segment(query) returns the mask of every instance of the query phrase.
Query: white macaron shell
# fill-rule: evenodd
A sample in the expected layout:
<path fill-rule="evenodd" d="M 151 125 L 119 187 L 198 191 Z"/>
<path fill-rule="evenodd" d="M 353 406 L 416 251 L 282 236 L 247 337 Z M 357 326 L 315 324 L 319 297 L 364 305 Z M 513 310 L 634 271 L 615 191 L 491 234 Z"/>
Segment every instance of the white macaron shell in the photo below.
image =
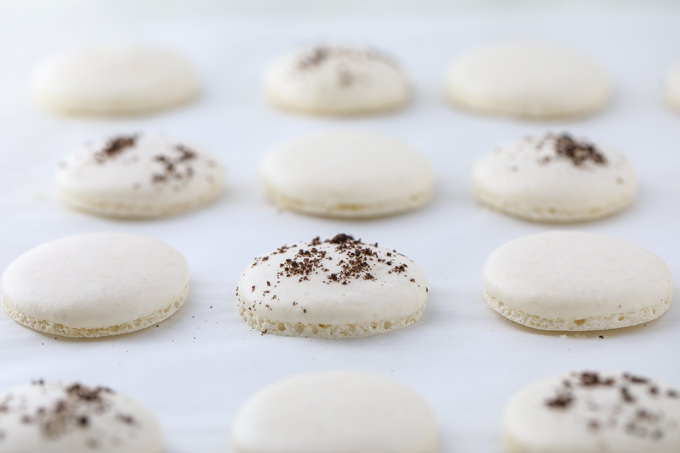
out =
<path fill-rule="evenodd" d="M 408 81 L 400 69 L 391 62 L 384 59 L 372 56 L 370 49 L 356 47 L 322 47 L 329 54 L 320 64 L 304 67 L 303 62 L 308 55 L 313 53 L 315 48 L 305 48 L 289 52 L 275 60 L 265 73 L 265 89 L 268 97 L 276 104 L 282 107 L 324 114 L 351 114 L 393 109 L 407 102 L 409 95 Z"/>
<path fill-rule="evenodd" d="M 94 451 L 98 453 L 160 453 L 163 449 L 162 433 L 154 416 L 146 407 L 126 396 L 118 393 L 107 393 L 102 396 L 104 410 L 93 409 L 91 404 L 84 403 L 76 407 L 77 414 L 87 415 L 87 426 L 61 426 L 57 420 L 53 427 L 62 428 L 64 432 L 49 436 L 45 435 L 33 421 L 29 423 L 22 422 L 22 414 L 38 412 L 41 408 L 49 412 L 65 397 L 65 384 L 50 382 L 40 385 L 34 384 L 16 387 L 9 390 L 0 395 L 0 402 L 7 401 L 5 410 L 0 412 L 0 430 L 3 434 L 0 444 L 0 453 L 77 453 Z M 130 423 L 121 422 L 120 416 L 129 417 Z"/>
<path fill-rule="evenodd" d="M 121 233 L 94 233 L 64 238 L 38 246 L 22 255 L 12 262 L 3 274 L 1 284 L 3 302 L 12 310 L 42 321 L 59 324 L 78 329 L 99 329 L 131 322 L 151 315 L 181 300 L 185 295 L 189 280 L 187 263 L 181 254 L 163 242 L 148 237 Z"/>
<path fill-rule="evenodd" d="M 176 178 L 172 175 L 159 182 L 153 178 L 167 174 L 164 163 L 158 160 L 159 156 L 164 156 L 171 160 L 178 160 L 177 146 L 186 146 L 180 141 L 161 135 L 139 135 L 132 145 L 121 150 L 118 155 L 102 159 L 96 158 L 110 139 L 103 139 L 83 146 L 66 157 L 57 169 L 55 181 L 63 201 L 68 205 L 74 205 L 79 209 L 119 216 L 154 216 L 173 213 L 205 203 L 217 197 L 221 192 L 223 181 L 222 169 L 214 156 L 204 151 L 197 151 L 190 147 L 195 156 L 189 161 L 174 164 L 177 172 L 182 174 L 182 178 Z"/>
<path fill-rule="evenodd" d="M 182 58 L 166 50 L 150 47 L 127 45 L 104 45 L 84 48 L 56 55 L 44 61 L 37 67 L 33 77 L 32 88 L 35 98 L 48 108 L 62 113 L 113 114 L 137 113 L 175 106 L 194 98 L 198 91 L 198 80 L 191 65 Z"/>
<path fill-rule="evenodd" d="M 600 66 L 588 58 L 571 51 L 552 45 L 530 41 L 511 41 L 488 45 L 472 50 L 456 60 L 449 70 L 446 81 L 446 92 L 451 101 L 464 107 L 482 112 L 534 117 L 558 117 L 585 114 L 601 108 L 609 100 L 611 90 L 608 78 Z"/>
<path fill-rule="evenodd" d="M 674 453 L 680 450 L 680 400 L 650 394 L 647 386 L 631 384 L 626 386 L 636 404 L 621 403 L 621 388 L 617 386 L 610 387 L 600 386 L 593 390 L 574 388 L 575 399 L 568 408 L 548 408 L 545 402 L 555 397 L 555 391 L 568 376 L 556 376 L 532 383 L 514 395 L 507 405 L 503 417 L 503 427 L 508 453 L 603 453 L 607 452 L 626 453 Z M 635 412 L 643 406 L 653 416 L 664 414 L 663 428 L 671 424 L 674 428 L 664 430 L 662 439 L 652 439 L 626 433 L 626 423 L 635 418 Z M 587 426 L 593 421 L 599 424 L 597 429 Z M 614 425 L 611 413 L 618 419 Z M 665 392 L 665 387 L 661 386 L 659 392 Z"/>
<path fill-rule="evenodd" d="M 232 443 L 235 453 L 282 453 L 286 452 L 307 453 L 361 453 L 365 452 L 384 453 L 434 453 L 437 445 L 436 420 L 431 410 L 421 396 L 401 383 L 382 377 L 364 373 L 335 371 L 301 375 L 283 381 L 263 390 L 250 399 L 238 414 L 232 430 Z"/>
<path fill-rule="evenodd" d="M 350 210 L 380 213 L 406 210 L 429 200 L 432 190 L 434 176 L 430 165 L 423 155 L 394 139 L 363 131 L 333 130 L 315 134 L 291 141 L 274 149 L 263 158 L 261 166 L 261 173 L 265 186 L 275 197 L 280 196 L 297 202 L 302 210 L 308 209 L 335 213 Z"/>
<path fill-rule="evenodd" d="M 638 187 L 636 172 L 623 155 L 610 150 L 599 150 L 606 159 L 604 166 L 589 162 L 577 166 L 569 159 L 556 156 L 554 139 L 545 139 L 539 148 L 540 138 L 531 138 L 505 144 L 488 153 L 475 163 L 472 170 L 472 178 L 476 194 L 483 201 L 518 216 L 543 220 L 551 219 L 564 221 L 578 220 L 610 214 L 624 208 L 634 200 Z M 551 159 L 547 164 L 544 159 Z"/>
<path fill-rule="evenodd" d="M 669 306 L 672 298 L 673 282 L 669 268 L 660 257 L 644 248 L 617 238 L 591 233 L 567 231 L 553 231 L 529 236 L 511 241 L 494 251 L 485 264 L 483 274 L 484 291 L 510 308 L 549 319 L 579 320 L 594 317 L 605 317 L 619 313 L 638 312 L 648 307 L 666 304 L 665 308 L 656 315 L 660 316 Z"/>
<path fill-rule="evenodd" d="M 374 263 L 367 270 L 375 279 L 352 278 L 346 285 L 339 282 L 329 282 L 328 275 L 342 272 L 339 261 L 348 257 L 335 251 L 336 244 L 322 243 L 314 247 L 328 254 L 324 262 L 328 272 L 312 272 L 302 281 L 297 277 L 277 277 L 278 273 L 289 259 L 294 259 L 300 248 L 310 248 L 309 244 L 299 243 L 297 248 L 291 248 L 285 253 L 269 255 L 267 260 L 247 269 L 241 276 L 238 283 L 239 297 L 243 306 L 252 308 L 257 317 L 271 322 L 340 325 L 392 321 L 408 318 L 424 309 L 427 296 L 427 282 L 420 268 L 410 259 L 392 252 L 392 264 Z M 406 271 L 401 273 L 391 271 L 396 265 L 407 264 Z M 384 257 L 389 250 L 366 245 Z"/>

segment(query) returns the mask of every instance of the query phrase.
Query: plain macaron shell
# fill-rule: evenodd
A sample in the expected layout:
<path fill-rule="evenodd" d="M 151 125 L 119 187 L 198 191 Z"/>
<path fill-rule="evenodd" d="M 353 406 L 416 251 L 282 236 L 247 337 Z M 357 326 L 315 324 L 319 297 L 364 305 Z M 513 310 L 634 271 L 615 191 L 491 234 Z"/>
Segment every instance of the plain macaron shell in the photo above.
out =
<path fill-rule="evenodd" d="M 41 62 L 35 70 L 32 81 L 32 92 L 37 101 L 47 109 L 61 114 L 110 115 L 136 114 L 178 106 L 195 98 L 199 90 L 197 77 L 190 63 L 170 51 L 152 47 L 120 44 L 92 46 L 58 54 Z"/>
<path fill-rule="evenodd" d="M 454 104 L 470 110 L 485 113 L 537 118 L 552 118 L 588 115 L 604 107 L 611 96 L 610 82 L 603 69 L 589 58 L 554 45 L 531 41 L 510 41 L 486 45 L 468 52 L 456 60 L 451 66 L 447 74 L 445 88 L 448 99 Z"/>
<path fill-rule="evenodd" d="M 334 371 L 295 376 L 264 389 L 250 399 L 238 413 L 232 429 L 232 443 L 235 453 L 408 453 L 435 453 L 437 446 L 437 430 L 435 417 L 425 400 L 413 390 L 398 382 L 379 376 L 356 372 Z"/>
<path fill-rule="evenodd" d="M 487 300 L 495 310 L 514 321 L 534 328 L 548 330 L 600 330 L 631 326 L 656 319 L 665 313 L 671 305 L 673 290 L 673 278 L 668 266 L 660 257 L 646 249 L 624 240 L 598 234 L 570 231 L 554 231 L 532 235 L 511 241 L 495 250 L 488 259 L 483 269 L 483 285 Z"/>
<path fill-rule="evenodd" d="M 379 134 L 353 130 L 331 130 L 313 134 L 287 142 L 271 150 L 263 159 L 261 165 L 261 177 L 268 195 L 281 207 L 308 214 L 336 217 L 357 218 L 367 218 L 388 215 L 413 210 L 424 205 L 431 199 L 434 182 L 433 170 L 424 155 L 396 140 Z"/>
<path fill-rule="evenodd" d="M 19 322 L 35 329 L 67 336 L 99 336 L 125 333 L 143 328 L 167 318 L 182 305 L 188 292 L 189 273 L 186 261 L 180 253 L 168 245 L 156 239 L 132 234 L 104 232 L 66 237 L 37 246 L 14 260 L 3 273 L 1 283 L 1 297 L 6 310 Z"/>

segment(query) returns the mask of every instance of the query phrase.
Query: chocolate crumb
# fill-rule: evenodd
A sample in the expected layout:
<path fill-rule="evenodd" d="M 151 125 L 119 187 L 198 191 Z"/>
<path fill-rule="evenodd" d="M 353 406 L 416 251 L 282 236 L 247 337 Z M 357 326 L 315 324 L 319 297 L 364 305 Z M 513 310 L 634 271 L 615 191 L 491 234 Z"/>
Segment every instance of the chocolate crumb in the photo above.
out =
<path fill-rule="evenodd" d="M 137 133 L 132 135 L 122 135 L 114 137 L 108 140 L 104 147 L 94 155 L 96 162 L 102 163 L 120 154 L 126 149 L 135 145 L 138 138 Z"/>
<path fill-rule="evenodd" d="M 555 150 L 558 157 L 564 158 L 570 160 L 573 165 L 577 167 L 583 167 L 589 160 L 595 164 L 603 166 L 607 164 L 607 159 L 593 144 L 583 141 L 578 141 L 572 138 L 569 134 L 564 133 L 555 137 Z"/>

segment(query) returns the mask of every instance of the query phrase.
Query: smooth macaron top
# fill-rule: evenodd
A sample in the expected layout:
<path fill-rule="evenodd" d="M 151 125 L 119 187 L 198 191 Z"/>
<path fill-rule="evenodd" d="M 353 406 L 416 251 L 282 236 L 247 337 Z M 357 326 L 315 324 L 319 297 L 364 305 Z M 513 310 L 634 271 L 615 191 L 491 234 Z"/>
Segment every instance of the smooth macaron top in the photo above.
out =
<path fill-rule="evenodd" d="M 587 141 L 572 138 L 569 134 L 546 134 L 542 136 L 529 137 L 497 147 L 476 162 L 472 170 L 472 178 L 476 196 L 483 202 L 513 215 L 534 220 L 563 221 L 585 220 L 610 214 L 626 207 L 635 199 L 637 188 L 637 177 L 633 168 L 624 156 L 614 151 L 602 149 Z"/>
<path fill-rule="evenodd" d="M 91 387 L 78 383 L 45 382 L 41 380 L 30 384 L 13 388 L 0 394 L 0 453 L 83 453 L 87 452 L 110 453 L 160 453 L 163 449 L 162 434 L 153 414 L 138 402 L 104 387 Z"/>
<path fill-rule="evenodd" d="M 392 138 L 368 132 L 352 130 L 331 130 L 310 135 L 287 142 L 271 150 L 263 159 L 261 165 L 261 176 L 268 195 L 284 207 L 312 214 L 348 217 L 373 217 L 411 210 L 429 201 L 433 188 L 433 171 L 426 157 L 419 152 Z"/>
<path fill-rule="evenodd" d="M 669 104 L 676 110 L 680 113 L 680 64 L 676 64 L 668 73 L 666 77 L 665 88 L 666 93 L 666 98 Z"/>
<path fill-rule="evenodd" d="M 580 321 L 593 317 L 603 317 L 640 312 L 653 308 L 658 310 L 655 317 L 661 316 L 670 306 L 673 289 L 673 278 L 667 265 L 660 257 L 648 250 L 622 239 L 593 233 L 570 231 L 553 231 L 528 236 L 508 242 L 493 252 L 488 259 L 483 269 L 483 283 L 485 292 L 509 308 L 545 318 Z M 613 318 L 611 327 L 618 327 Z"/>
<path fill-rule="evenodd" d="M 189 283 L 189 274 L 186 261 L 180 253 L 165 243 L 153 238 L 125 233 L 103 232 L 66 237 L 37 246 L 15 259 L 3 273 L 1 283 L 2 302 L 9 311 L 19 315 L 33 317 L 34 322 L 61 325 L 74 329 L 102 329 L 136 321 L 150 316 L 178 302 L 183 302 Z"/>
<path fill-rule="evenodd" d="M 601 373 L 588 371 L 567 374 L 536 381 L 518 392 L 508 403 L 503 418 L 505 442 L 509 453 L 602 453 L 606 452 L 627 453 L 674 453 L 680 451 L 680 392 L 648 378 L 627 373 Z"/>
<path fill-rule="evenodd" d="M 239 412 L 232 428 L 232 443 L 235 453 L 284 453 L 288 452 L 305 453 L 361 453 L 365 452 L 386 453 L 435 453 L 437 446 L 437 431 L 435 417 L 425 400 L 416 392 L 403 384 L 383 377 L 365 373 L 342 371 L 334 371 L 300 375 L 277 383 L 261 391 L 250 399 Z"/>
<path fill-rule="evenodd" d="M 55 178 L 60 197 L 67 204 L 86 211 L 102 215 L 140 217 L 152 217 L 181 211 L 207 202 L 220 195 L 223 178 L 222 169 L 214 156 L 185 143 L 162 135 L 131 134 L 110 137 L 87 143 L 70 154 L 60 162 Z"/>
<path fill-rule="evenodd" d="M 37 100 L 47 108 L 59 113 L 107 115 L 134 114 L 166 108 L 184 103 L 195 97 L 198 91 L 198 79 L 190 63 L 174 53 L 164 49 L 146 46 L 124 45 L 92 46 L 58 54 L 41 62 L 33 73 L 32 90 Z"/>
<path fill-rule="evenodd" d="M 358 114 L 393 109 L 405 104 L 409 98 L 409 85 L 407 79 L 393 59 L 374 49 L 362 46 L 328 44 L 307 46 L 287 52 L 275 60 L 267 70 L 265 76 L 265 91 L 268 98 L 279 107 L 311 113 L 338 115 Z"/>
<path fill-rule="evenodd" d="M 467 52 L 452 64 L 447 75 L 445 88 L 447 96 L 453 103 L 472 110 L 487 113 L 540 118 L 575 116 L 590 113 L 603 107 L 610 98 L 611 89 L 608 76 L 598 64 L 587 57 L 555 45 L 532 41 L 510 41 L 485 45 Z"/>
<path fill-rule="evenodd" d="M 359 241 L 348 235 L 338 234 L 334 238 L 325 240 L 315 239 L 310 242 L 303 242 L 290 246 L 284 246 L 268 254 L 255 259 L 242 274 L 238 283 L 238 295 L 240 304 L 248 311 L 255 313 L 257 317 L 271 321 L 294 323 L 340 325 L 390 321 L 410 317 L 424 309 L 428 291 L 426 279 L 419 267 L 411 260 L 395 251 Z"/>

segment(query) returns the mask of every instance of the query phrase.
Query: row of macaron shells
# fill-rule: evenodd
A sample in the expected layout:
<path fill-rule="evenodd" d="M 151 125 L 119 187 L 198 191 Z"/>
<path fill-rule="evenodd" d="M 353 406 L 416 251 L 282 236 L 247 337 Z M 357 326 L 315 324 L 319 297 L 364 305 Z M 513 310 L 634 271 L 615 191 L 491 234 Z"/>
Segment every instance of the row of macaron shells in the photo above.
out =
<path fill-rule="evenodd" d="M 453 104 L 476 112 L 538 118 L 582 116 L 602 109 L 611 97 L 611 82 L 603 69 L 589 58 L 558 46 L 532 41 L 509 41 L 483 46 L 466 53 L 453 63 L 446 77 L 445 90 L 448 98 Z M 191 65 L 181 57 L 163 49 L 134 46 L 100 46 L 59 54 L 41 63 L 34 74 L 32 88 L 35 97 L 46 108 L 59 113 L 109 115 L 132 114 L 172 107 L 193 100 L 199 91 L 198 79 Z M 278 58 L 270 65 L 265 76 L 265 93 L 272 103 L 281 108 L 314 114 L 351 115 L 379 112 L 403 107 L 411 97 L 408 79 L 394 60 L 383 52 L 367 47 L 347 45 L 312 45 L 293 50 Z M 666 98 L 671 106 L 680 109 L 680 64 L 670 71 L 665 84 Z"/>
<path fill-rule="evenodd" d="M 373 218 L 410 211 L 428 203 L 433 196 L 434 172 L 423 154 L 396 140 L 379 134 L 353 130 L 328 130 L 296 139 L 274 148 L 262 160 L 260 174 L 266 194 L 278 207 L 306 214 L 344 218 Z M 500 145 L 477 162 L 472 171 L 475 196 L 481 203 L 511 215 L 536 221 L 567 222 L 584 221 L 610 215 L 629 206 L 635 198 L 637 187 L 636 174 L 629 162 L 620 154 L 612 150 L 603 150 L 585 140 L 577 140 L 566 134 L 547 134 Z M 209 153 L 167 137 L 140 134 L 118 136 L 87 144 L 65 158 L 59 165 L 56 175 L 59 198 L 66 206 L 97 215 L 128 218 L 147 218 L 178 213 L 214 201 L 222 193 L 223 175 L 219 161 Z"/>
<path fill-rule="evenodd" d="M 236 453 L 258 452 L 269 453 L 281 452 L 314 453 L 324 451 L 375 451 L 397 453 L 435 453 L 439 448 L 436 416 L 425 399 L 415 390 L 399 382 L 375 374 L 341 371 L 328 371 L 294 376 L 269 386 L 248 399 L 235 417 L 231 431 L 232 450 Z M 585 371 L 547 378 L 533 383 L 518 392 L 507 402 L 503 417 L 503 437 L 509 453 L 576 451 L 581 453 L 654 451 L 660 453 L 675 453 L 680 443 L 680 392 L 663 384 L 634 374 Z M 0 452 L 19 452 L 70 453 L 84 451 L 143 453 L 159 453 L 165 450 L 162 431 L 152 412 L 137 401 L 106 387 L 91 387 L 78 383 L 67 384 L 40 380 L 0 393 Z"/>

